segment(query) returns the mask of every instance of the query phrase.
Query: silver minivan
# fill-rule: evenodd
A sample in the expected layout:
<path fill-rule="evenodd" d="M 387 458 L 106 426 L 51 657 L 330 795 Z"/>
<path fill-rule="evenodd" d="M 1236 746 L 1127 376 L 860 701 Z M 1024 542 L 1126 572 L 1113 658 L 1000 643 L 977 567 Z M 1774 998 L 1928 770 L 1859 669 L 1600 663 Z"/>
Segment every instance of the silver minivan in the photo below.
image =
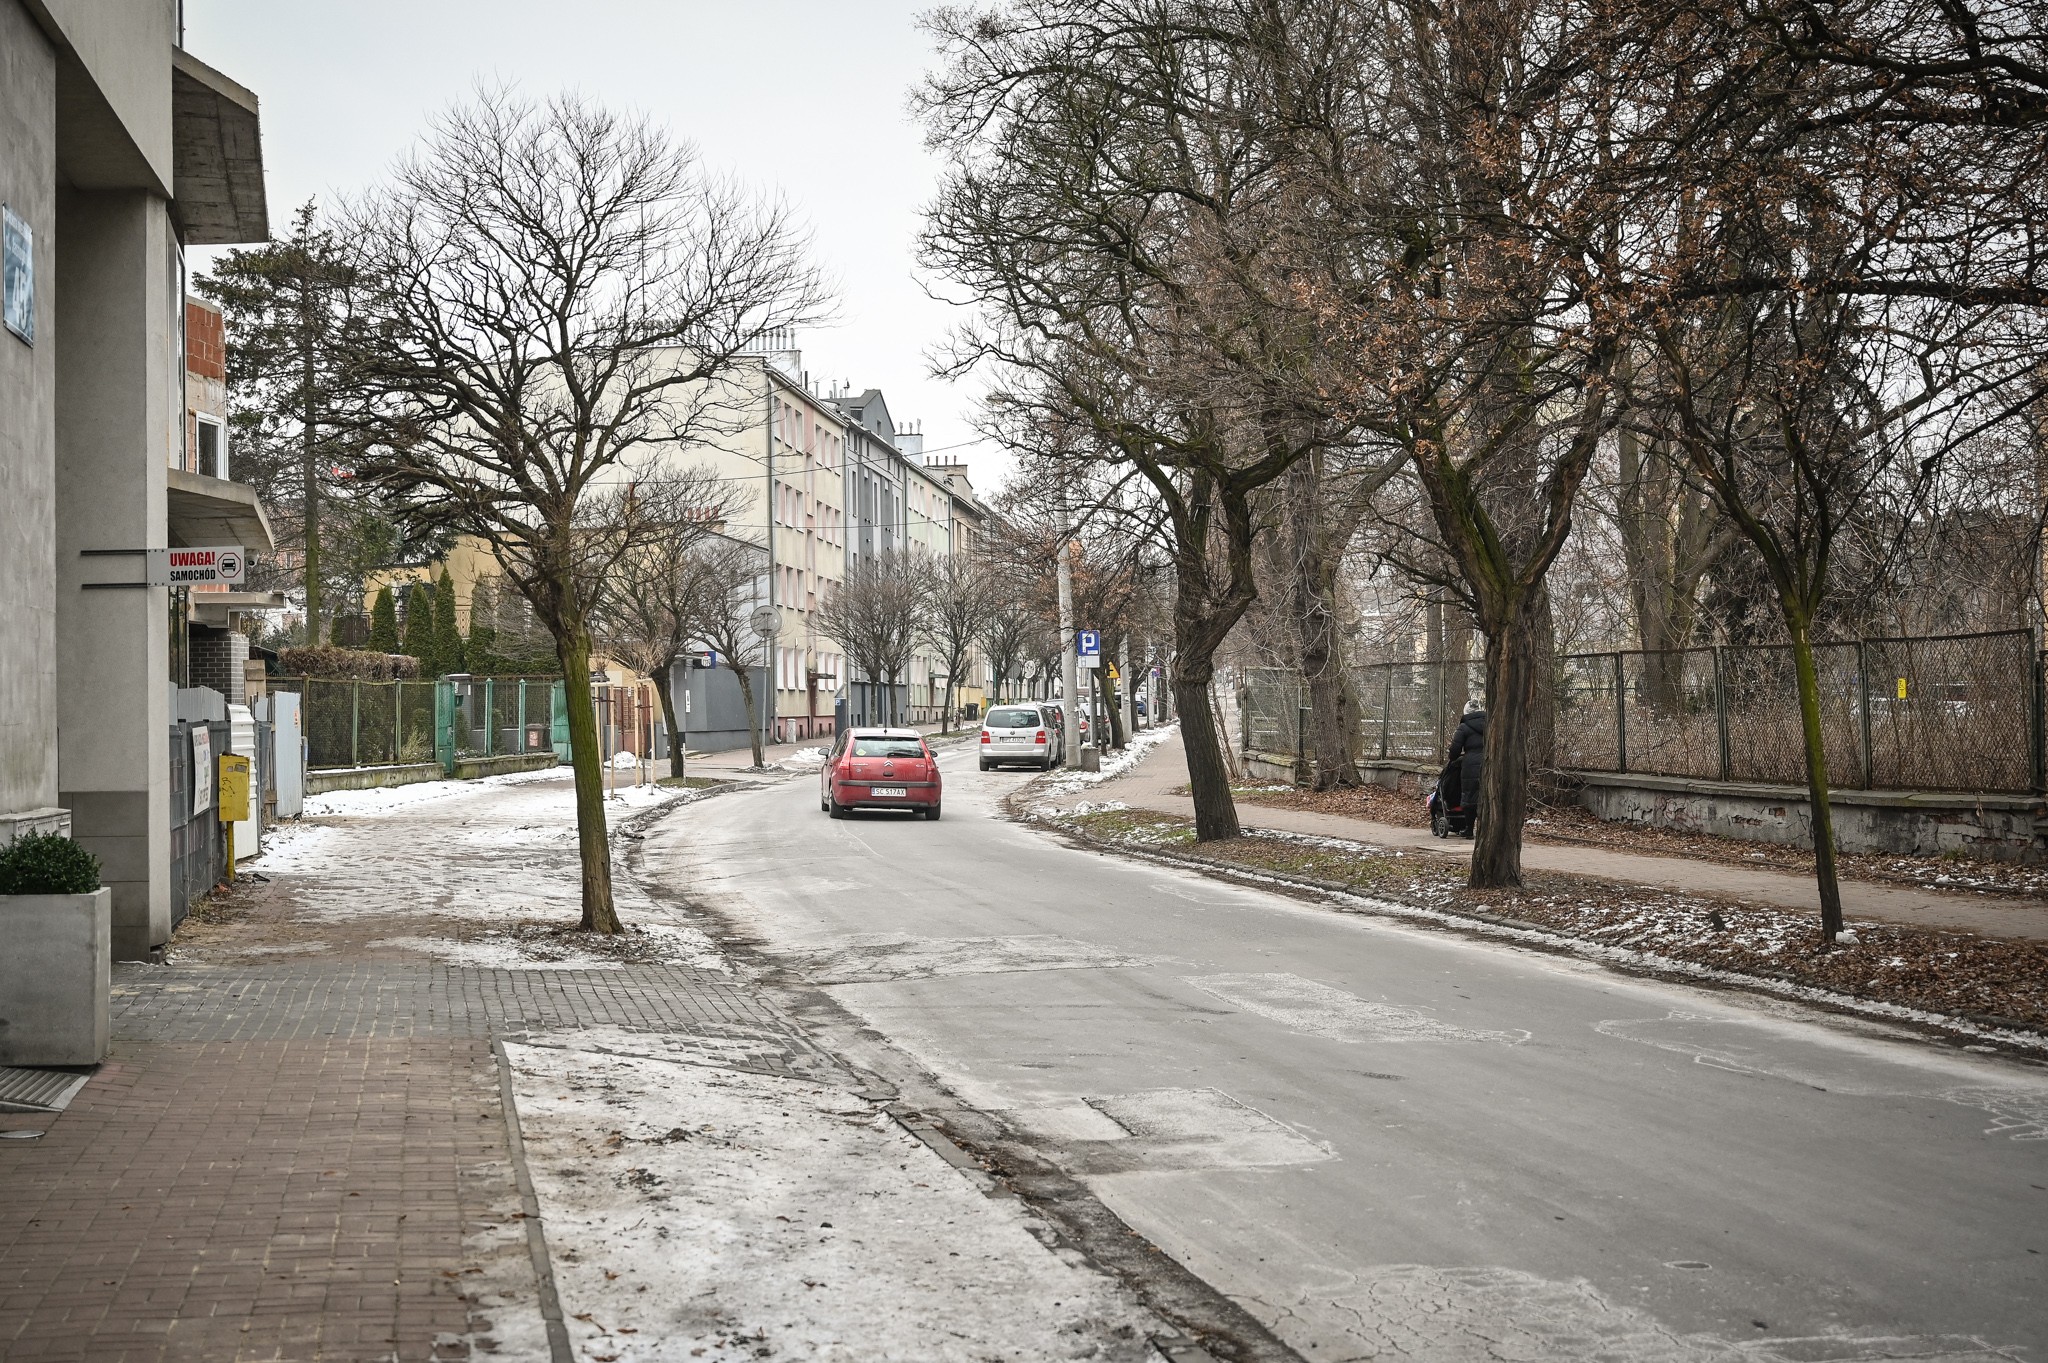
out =
<path fill-rule="evenodd" d="M 984 718 L 979 740 L 979 768 L 985 772 L 1002 763 L 1022 763 L 1048 770 L 1061 761 L 1061 748 L 1056 721 L 1037 703 L 1010 703 L 992 706 Z"/>

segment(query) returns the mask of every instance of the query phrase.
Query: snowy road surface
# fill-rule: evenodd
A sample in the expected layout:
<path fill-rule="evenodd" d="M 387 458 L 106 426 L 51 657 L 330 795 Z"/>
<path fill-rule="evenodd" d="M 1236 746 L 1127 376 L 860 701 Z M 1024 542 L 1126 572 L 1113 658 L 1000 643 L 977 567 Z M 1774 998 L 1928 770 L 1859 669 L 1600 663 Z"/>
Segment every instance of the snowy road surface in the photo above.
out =
<path fill-rule="evenodd" d="M 947 819 L 938 824 L 885 815 L 828 821 L 810 779 L 704 802 L 658 824 L 643 845 L 643 870 L 657 885 L 711 909 L 768 964 L 819 988 L 934 1074 L 955 1096 L 1021 1134 L 1168 1253 L 1239 1302 L 1308 1358 L 1464 1360 L 2048 1360 L 2048 1069 L 1736 994 L 1630 978 L 1583 962 L 1303 903 L 1177 871 L 1084 853 L 997 816 L 997 801 L 1028 774 L 976 772 L 971 748 L 946 753 Z"/>

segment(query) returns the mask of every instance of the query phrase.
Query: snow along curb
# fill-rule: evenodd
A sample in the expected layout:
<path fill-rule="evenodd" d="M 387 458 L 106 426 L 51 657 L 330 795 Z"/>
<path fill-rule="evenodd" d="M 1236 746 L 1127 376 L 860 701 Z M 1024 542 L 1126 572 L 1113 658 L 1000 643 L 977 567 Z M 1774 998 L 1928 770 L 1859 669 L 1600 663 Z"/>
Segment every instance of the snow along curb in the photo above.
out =
<path fill-rule="evenodd" d="M 1725 970 L 1629 948 L 1607 945 L 1523 925 L 1494 915 L 1453 911 L 1361 894 L 1351 888 L 1309 877 L 1240 868 L 1223 863 L 1102 840 L 1064 823 L 1032 818 L 1039 827 L 1052 828 L 1098 851 L 1128 856 L 1253 884 L 1308 889 L 1352 911 L 1415 919 L 1554 950 L 1620 967 L 1734 986 L 1852 1014 L 1931 1027 L 1968 1037 L 1997 1042 L 2018 1050 L 2048 1055 L 2048 1036 L 2036 1031 L 1980 1024 L 1964 1017 L 1867 999 L 1766 976 Z"/>

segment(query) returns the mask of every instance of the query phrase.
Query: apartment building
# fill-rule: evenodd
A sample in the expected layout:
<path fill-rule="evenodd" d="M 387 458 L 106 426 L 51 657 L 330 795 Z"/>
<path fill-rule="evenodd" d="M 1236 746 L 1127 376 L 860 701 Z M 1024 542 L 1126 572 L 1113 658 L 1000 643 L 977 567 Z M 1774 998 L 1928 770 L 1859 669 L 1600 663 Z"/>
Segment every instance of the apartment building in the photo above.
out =
<path fill-rule="evenodd" d="M 971 484 L 966 461 L 957 455 L 932 454 L 923 456 L 922 463 L 927 476 L 937 481 L 945 489 L 950 514 L 949 541 L 951 552 L 960 556 L 970 557 L 982 552 L 981 540 L 989 514 Z M 982 660 L 977 656 L 970 661 L 966 675 L 958 680 L 954 700 L 965 714 L 978 715 L 987 703 L 987 675 Z"/>
<path fill-rule="evenodd" d="M 938 557 L 964 551 L 986 517 L 958 461 L 925 467 L 921 432 L 897 427 L 880 390 L 815 386 L 790 338 L 773 337 L 710 390 L 678 393 L 677 407 L 715 413 L 699 439 L 664 449 L 660 462 L 675 470 L 704 467 L 723 483 L 728 509 L 720 534 L 759 547 L 762 571 L 751 589 L 753 604 L 773 607 L 778 630 L 758 656 L 757 719 L 768 742 L 802 742 L 830 735 L 841 710 L 852 723 L 935 720 L 945 704 L 944 664 L 927 648 L 919 648 L 893 699 L 850 666 L 841 645 L 819 629 L 819 607 L 861 557 L 899 552 Z M 458 625 L 466 625 L 468 599 L 477 581 L 497 571 L 486 546 L 466 540 L 433 563 L 394 565 L 369 575 L 363 610 L 379 586 L 438 577 L 445 567 L 456 585 Z M 695 676 L 676 682 L 692 699 L 678 714 L 735 714 L 737 685 L 704 644 L 695 651 Z M 745 732 L 721 718 L 715 729 L 692 729 L 720 746 L 745 743 Z M 979 705 L 979 672 L 965 679 L 964 695 Z"/>
<path fill-rule="evenodd" d="M 98 855 L 112 893 L 115 955 L 134 959 L 170 936 L 170 736 L 179 679 L 172 672 L 172 588 L 148 582 L 145 552 L 210 535 L 254 504 L 218 477 L 184 470 L 184 251 L 188 246 L 258 241 L 268 236 L 256 97 L 182 50 L 178 0 L 0 0 L 0 383 L 0 696 L 0 842 L 27 831 L 68 830 Z"/>
<path fill-rule="evenodd" d="M 849 431 L 848 477 L 853 490 L 854 524 L 848 543 L 848 565 L 862 557 L 896 552 L 939 558 L 961 551 L 955 540 L 954 496 L 947 482 L 927 469 L 922 462 L 923 432 L 912 425 L 898 427 L 880 390 L 871 388 L 856 393 L 846 388 L 830 398 L 844 417 Z M 847 694 L 850 723 L 929 722 L 938 719 L 945 703 L 946 683 L 942 660 L 929 648 L 921 645 L 912 655 L 908 674 L 900 679 L 897 696 L 882 695 L 883 679 L 851 674 Z"/>

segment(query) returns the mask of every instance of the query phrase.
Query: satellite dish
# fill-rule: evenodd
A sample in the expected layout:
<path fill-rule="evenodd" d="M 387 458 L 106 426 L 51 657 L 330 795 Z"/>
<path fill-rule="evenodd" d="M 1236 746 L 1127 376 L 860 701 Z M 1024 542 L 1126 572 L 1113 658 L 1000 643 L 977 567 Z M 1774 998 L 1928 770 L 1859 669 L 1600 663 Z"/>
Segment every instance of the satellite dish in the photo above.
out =
<path fill-rule="evenodd" d="M 751 617 L 751 623 L 755 632 L 764 639 L 772 637 L 779 632 L 780 626 L 779 612 L 773 606 L 763 605 L 756 608 Z"/>

